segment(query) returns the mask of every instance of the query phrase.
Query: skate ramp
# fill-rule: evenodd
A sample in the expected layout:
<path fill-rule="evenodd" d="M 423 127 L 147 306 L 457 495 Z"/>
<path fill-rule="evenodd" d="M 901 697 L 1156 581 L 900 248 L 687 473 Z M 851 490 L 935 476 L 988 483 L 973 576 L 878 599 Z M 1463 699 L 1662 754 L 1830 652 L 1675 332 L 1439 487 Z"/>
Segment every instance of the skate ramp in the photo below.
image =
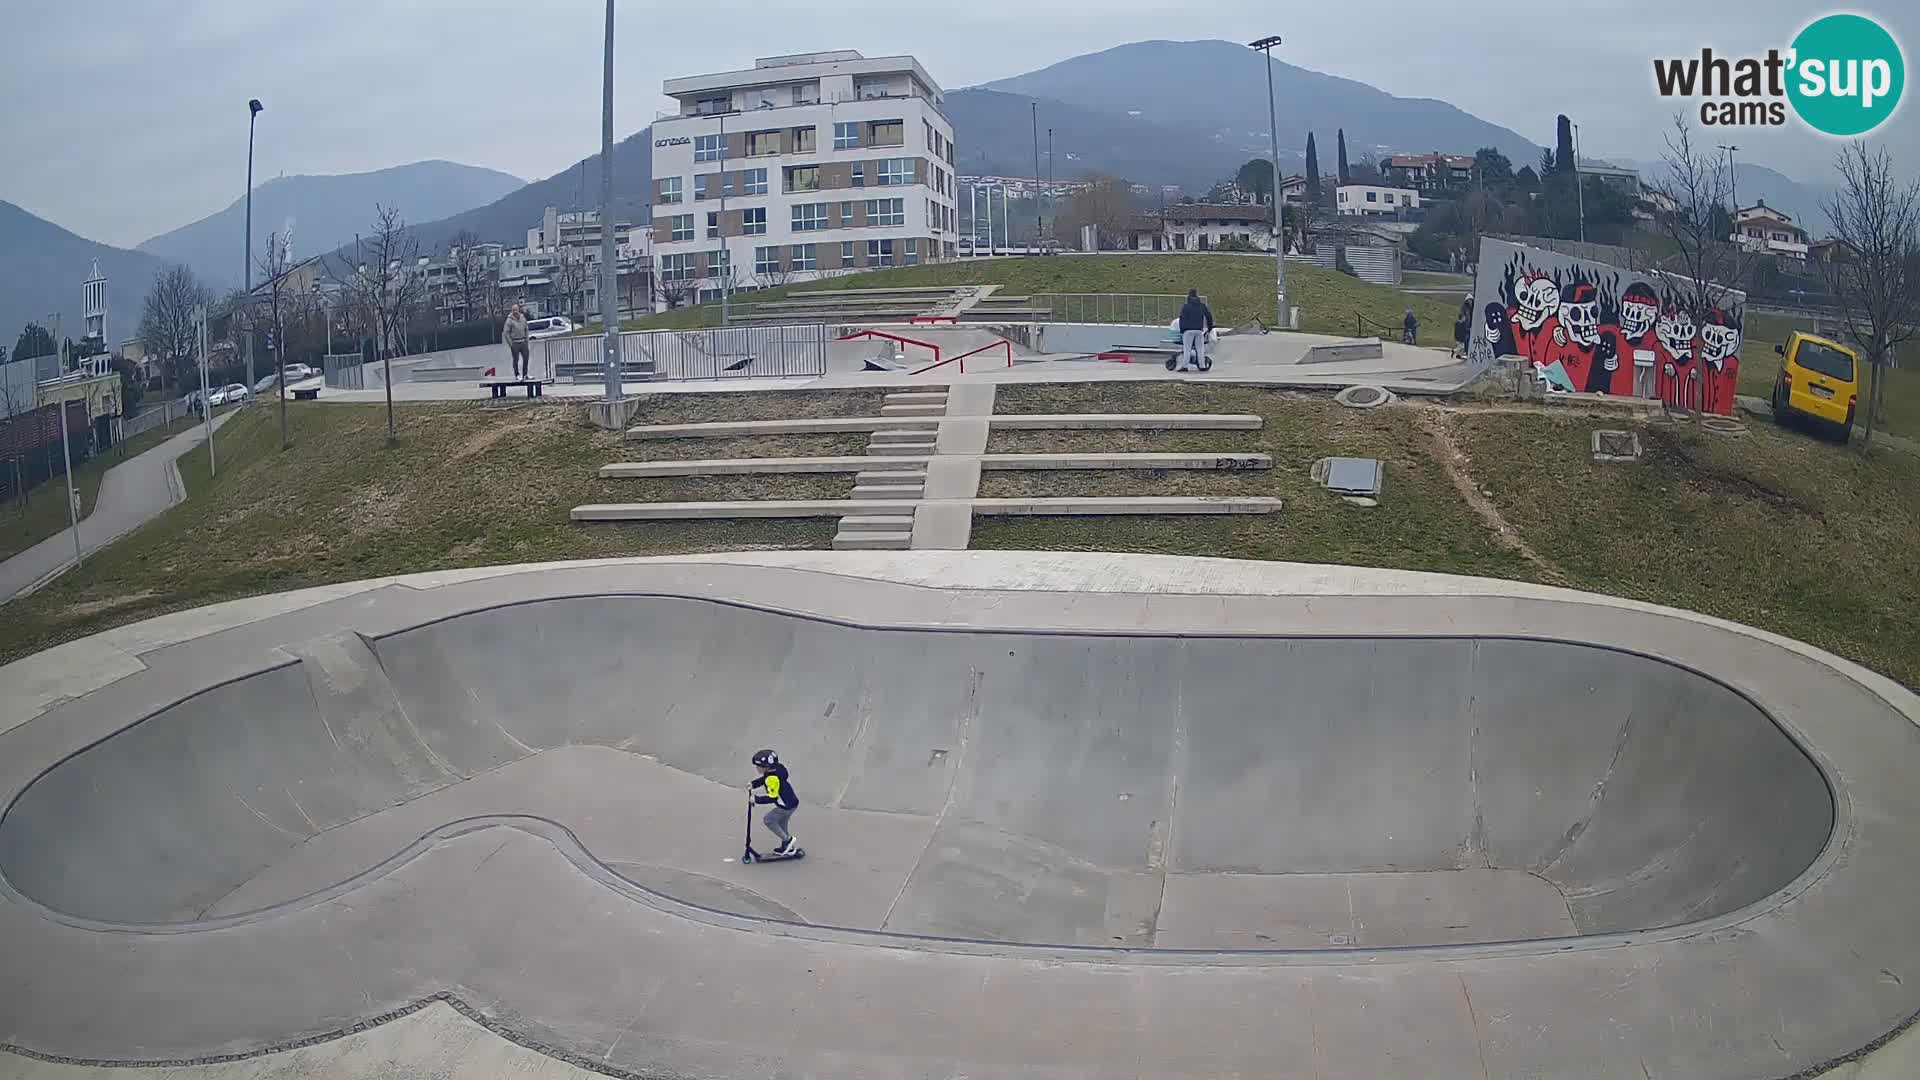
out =
<path fill-rule="evenodd" d="M 1758 707 L 1714 680 L 1650 657 L 1569 642 L 1492 638 L 1213 638 L 867 629 L 680 597 L 614 596 L 553 599 L 475 612 L 373 640 L 346 633 L 295 646 L 293 663 L 196 694 L 58 763 L 27 788 L 0 819 L 0 872 L 19 893 L 70 916 L 121 923 L 181 923 L 283 903 L 364 873 L 433 830 L 486 814 L 538 814 L 575 830 L 586 851 L 633 882 L 691 903 L 770 918 L 1003 941 L 1213 948 L 1278 948 L 1516 940 L 1654 929 L 1730 913 L 1786 887 L 1822 851 L 1834 824 L 1834 802 L 1820 770 Z M 737 866 L 747 754 L 774 745 L 794 766 L 808 861 L 749 870 Z M 1361 941 L 1318 915 L 1357 906 L 1380 905 Z"/>

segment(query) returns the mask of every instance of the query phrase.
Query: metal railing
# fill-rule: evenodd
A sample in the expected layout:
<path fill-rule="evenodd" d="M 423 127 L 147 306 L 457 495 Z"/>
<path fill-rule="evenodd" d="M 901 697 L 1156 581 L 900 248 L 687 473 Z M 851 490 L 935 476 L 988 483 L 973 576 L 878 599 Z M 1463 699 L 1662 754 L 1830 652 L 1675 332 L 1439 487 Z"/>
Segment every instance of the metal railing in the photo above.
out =
<path fill-rule="evenodd" d="M 364 354 L 356 352 L 349 354 L 326 354 L 323 358 L 323 383 L 329 389 L 364 389 Z"/>
<path fill-rule="evenodd" d="M 819 376 L 825 374 L 829 333 L 825 324 L 794 324 L 684 330 L 623 332 L 620 336 L 622 372 L 626 379 L 704 380 Z M 594 335 L 546 339 L 549 368 L 556 380 L 570 382 L 599 381 L 602 338 Z"/>
<path fill-rule="evenodd" d="M 1115 293 L 1061 294 L 1033 294 L 1026 307 L 1043 310 L 1045 314 L 1019 317 L 1019 321 L 1145 325 L 1165 325 L 1177 318 L 1186 297 L 1180 294 L 1119 294 Z M 979 310 L 972 313 L 976 322 L 980 312 L 993 310 L 993 296 L 989 296 Z"/>

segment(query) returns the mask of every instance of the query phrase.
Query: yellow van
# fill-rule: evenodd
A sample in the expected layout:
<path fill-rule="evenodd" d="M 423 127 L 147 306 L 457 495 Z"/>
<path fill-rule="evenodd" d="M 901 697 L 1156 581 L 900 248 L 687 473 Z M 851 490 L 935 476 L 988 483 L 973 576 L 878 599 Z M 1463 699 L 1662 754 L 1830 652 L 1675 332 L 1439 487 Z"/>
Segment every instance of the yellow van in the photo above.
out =
<path fill-rule="evenodd" d="M 1857 353 L 1849 347 L 1825 338 L 1795 331 L 1784 345 L 1776 345 L 1775 349 L 1784 359 L 1773 390 L 1772 405 L 1776 420 L 1784 421 L 1796 413 L 1838 428 L 1838 438 L 1844 442 L 1851 433 L 1859 390 L 1859 366 Z"/>

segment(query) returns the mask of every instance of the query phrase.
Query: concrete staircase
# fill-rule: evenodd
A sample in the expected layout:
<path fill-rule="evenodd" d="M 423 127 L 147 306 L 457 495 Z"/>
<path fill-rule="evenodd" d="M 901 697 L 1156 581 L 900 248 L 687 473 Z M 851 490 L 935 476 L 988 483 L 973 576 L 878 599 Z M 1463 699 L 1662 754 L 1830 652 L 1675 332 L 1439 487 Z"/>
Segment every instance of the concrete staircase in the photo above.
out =
<path fill-rule="evenodd" d="M 842 517 L 832 546 L 837 550 L 904 550 L 911 547 L 915 506 L 925 494 L 926 460 L 935 453 L 939 419 L 946 413 L 947 392 L 943 389 L 892 393 L 883 398 L 880 416 L 899 421 L 871 433 L 867 454 L 875 460 L 872 467 L 856 474 L 852 500 L 898 500 L 901 506 L 898 514 L 859 513 Z M 903 457 L 912 461 L 888 460 Z"/>

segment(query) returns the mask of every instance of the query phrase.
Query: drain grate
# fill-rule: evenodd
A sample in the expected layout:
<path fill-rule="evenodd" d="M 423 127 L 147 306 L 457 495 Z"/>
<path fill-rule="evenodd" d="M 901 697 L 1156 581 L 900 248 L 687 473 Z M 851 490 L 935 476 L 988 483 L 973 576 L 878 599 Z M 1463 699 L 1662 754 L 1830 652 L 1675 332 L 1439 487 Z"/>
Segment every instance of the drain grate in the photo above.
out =
<path fill-rule="evenodd" d="M 1313 477 L 1321 480 L 1329 490 L 1341 495 L 1375 496 L 1380 493 L 1383 471 L 1382 465 L 1377 459 L 1345 457 L 1324 458 L 1324 469 L 1317 462 Z"/>
<path fill-rule="evenodd" d="M 1592 456 L 1596 462 L 1629 462 L 1638 460 L 1641 455 L 1641 448 L 1637 433 L 1617 430 L 1594 430 L 1592 434 Z"/>

